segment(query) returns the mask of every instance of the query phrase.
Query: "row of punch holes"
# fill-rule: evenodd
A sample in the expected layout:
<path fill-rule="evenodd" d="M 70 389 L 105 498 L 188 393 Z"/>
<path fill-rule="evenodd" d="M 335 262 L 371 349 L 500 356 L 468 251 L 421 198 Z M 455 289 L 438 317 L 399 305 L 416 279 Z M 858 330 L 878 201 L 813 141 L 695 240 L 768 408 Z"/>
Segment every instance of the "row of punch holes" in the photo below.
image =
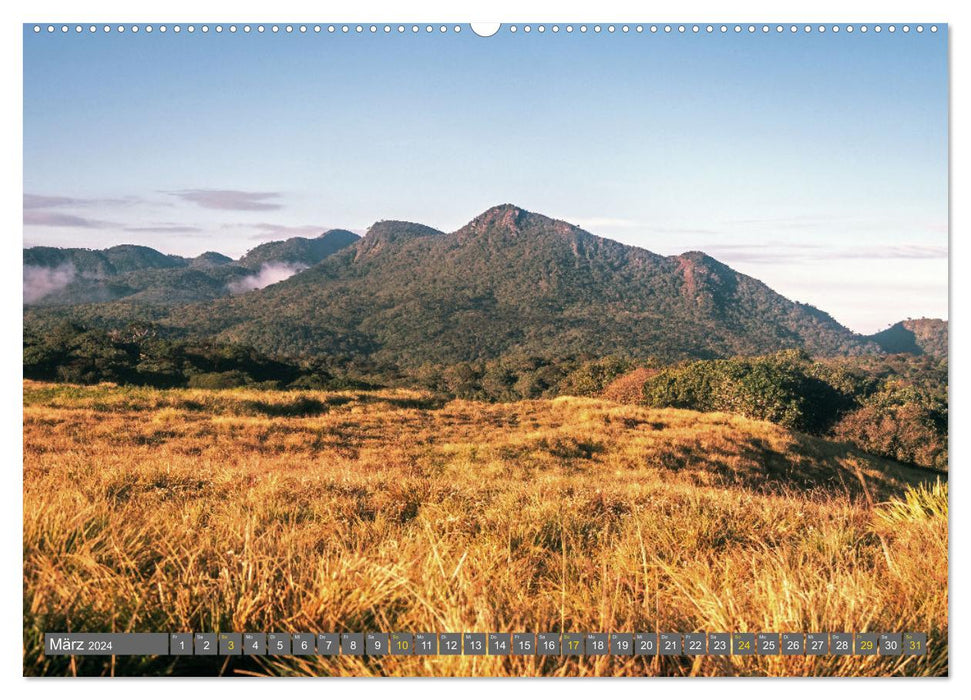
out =
<path fill-rule="evenodd" d="M 247 33 L 340 33 L 344 34 L 383 33 L 461 33 L 462 25 L 304 25 L 248 25 L 170 25 L 55 25 L 33 25 L 33 33 L 70 33 L 111 33 L 166 32 L 181 33 Z M 510 33 L 587 33 L 675 33 L 687 34 L 740 33 L 827 33 L 880 32 L 924 33 L 925 25 L 794 25 L 737 25 L 696 25 L 627 25 L 572 24 L 562 25 L 522 25 L 510 24 L 505 29 Z M 500 30 L 500 25 L 490 25 L 482 28 L 472 25 L 472 32 L 481 36 L 491 36 Z M 934 34 L 939 30 L 936 24 L 926 28 Z"/>

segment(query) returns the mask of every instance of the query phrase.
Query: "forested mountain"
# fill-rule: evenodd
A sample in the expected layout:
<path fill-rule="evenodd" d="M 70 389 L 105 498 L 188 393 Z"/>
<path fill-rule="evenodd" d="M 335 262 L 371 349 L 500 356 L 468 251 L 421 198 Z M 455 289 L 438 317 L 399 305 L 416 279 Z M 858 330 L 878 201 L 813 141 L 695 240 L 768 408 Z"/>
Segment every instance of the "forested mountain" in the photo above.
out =
<path fill-rule="evenodd" d="M 340 229 L 333 229 L 316 238 L 293 237 L 284 241 L 273 241 L 262 244 L 249 251 L 239 260 L 239 264 L 252 268 L 268 263 L 285 263 L 310 267 L 343 248 L 357 241 L 360 237 L 352 232 Z"/>
<path fill-rule="evenodd" d="M 946 358 L 948 354 L 948 322 L 938 319 L 910 319 L 899 322 L 887 329 L 868 337 L 874 342 L 878 344 L 882 350 L 888 353 L 904 353 L 918 355 L 923 354 Z"/>
<path fill-rule="evenodd" d="M 67 262 L 78 271 L 70 283 L 41 297 L 41 305 L 25 309 L 25 324 L 40 332 L 65 319 L 91 327 L 120 328 L 132 321 L 155 323 L 158 331 L 171 337 L 202 338 L 250 346 L 263 353 L 288 356 L 341 355 L 402 367 L 484 361 L 502 357 L 649 356 L 665 361 L 755 355 L 796 347 L 819 357 L 906 351 L 941 352 L 940 322 L 904 322 L 915 348 L 890 343 L 893 329 L 871 337 L 856 335 L 818 309 L 786 299 L 765 285 L 698 251 L 666 257 L 593 235 L 573 225 L 506 204 L 489 209 L 450 235 L 416 223 L 380 220 L 363 237 L 338 229 L 315 239 L 296 238 L 260 245 L 235 262 L 213 252 L 189 260 L 130 245 L 104 251 L 25 249 L 25 268 L 62 269 Z"/>
<path fill-rule="evenodd" d="M 210 269 L 235 262 L 230 257 L 214 251 L 207 251 L 192 259 L 189 262 L 190 267 L 205 269 Z"/>
<path fill-rule="evenodd" d="M 794 346 L 822 355 L 861 353 L 878 349 L 817 309 L 784 299 L 759 281 L 739 273 L 701 252 L 666 257 L 595 236 L 573 225 L 504 204 L 487 211 L 451 235 L 412 223 L 385 221 L 375 224 L 359 242 L 290 279 L 254 293 L 217 301 L 200 314 L 162 321 L 191 334 L 207 334 L 279 354 L 300 355 L 334 351 L 363 354 L 404 365 L 482 360 L 512 354 L 578 353 L 652 355 L 667 359 L 702 358 L 763 353 Z"/>
<path fill-rule="evenodd" d="M 238 261 L 217 252 L 206 252 L 194 258 L 167 255 L 146 246 L 122 245 L 102 250 L 75 248 L 34 247 L 23 250 L 24 304 L 52 307 L 76 306 L 82 304 L 100 304 L 120 300 L 140 305 L 175 306 L 214 299 L 264 286 L 313 265 L 357 240 L 358 236 L 348 231 L 334 229 L 314 238 L 294 238 L 261 244 L 248 252 Z"/>

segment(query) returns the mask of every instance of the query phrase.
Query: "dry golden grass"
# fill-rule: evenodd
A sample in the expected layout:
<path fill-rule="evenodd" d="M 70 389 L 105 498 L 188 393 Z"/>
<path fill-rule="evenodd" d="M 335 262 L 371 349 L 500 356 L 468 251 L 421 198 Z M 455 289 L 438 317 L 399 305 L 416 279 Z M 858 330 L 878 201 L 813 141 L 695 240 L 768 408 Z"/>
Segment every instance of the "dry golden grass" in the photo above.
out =
<path fill-rule="evenodd" d="M 24 382 L 24 674 L 253 673 L 305 675 L 938 675 L 947 673 L 947 486 L 918 487 L 928 474 L 774 426 L 733 416 L 665 410 L 570 398 L 499 405 L 441 401 L 416 392 L 353 393 L 162 390 L 61 386 Z M 930 653 L 924 658 L 855 657 L 537 658 L 444 657 L 212 659 L 43 657 L 41 631 L 684 631 L 927 631 Z"/>

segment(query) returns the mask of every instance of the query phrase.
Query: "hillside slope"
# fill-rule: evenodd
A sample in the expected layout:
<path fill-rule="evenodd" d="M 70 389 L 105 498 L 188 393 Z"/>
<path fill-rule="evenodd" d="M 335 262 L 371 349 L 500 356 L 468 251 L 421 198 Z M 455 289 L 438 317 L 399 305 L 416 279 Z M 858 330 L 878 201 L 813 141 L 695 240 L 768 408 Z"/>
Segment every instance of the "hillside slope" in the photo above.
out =
<path fill-rule="evenodd" d="M 625 406 L 594 400 L 560 399 L 493 405 L 439 399 L 419 392 L 294 392 L 158 390 L 37 384 L 24 383 L 24 675 L 201 674 L 262 670 L 289 675 L 785 675 L 939 675 L 948 673 L 947 486 L 927 484 L 928 474 L 767 424 L 719 414 Z M 237 629 L 288 629 L 309 620 L 319 629 L 514 631 L 777 630 L 927 630 L 928 656 L 557 656 L 183 657 L 55 657 L 41 653 L 45 629 L 216 629 L 230 620 Z"/>
<path fill-rule="evenodd" d="M 897 323 L 885 330 L 868 337 L 887 353 L 904 353 L 918 355 L 927 355 L 946 358 L 948 354 L 948 322 L 938 319 L 921 318 L 902 321 Z"/>

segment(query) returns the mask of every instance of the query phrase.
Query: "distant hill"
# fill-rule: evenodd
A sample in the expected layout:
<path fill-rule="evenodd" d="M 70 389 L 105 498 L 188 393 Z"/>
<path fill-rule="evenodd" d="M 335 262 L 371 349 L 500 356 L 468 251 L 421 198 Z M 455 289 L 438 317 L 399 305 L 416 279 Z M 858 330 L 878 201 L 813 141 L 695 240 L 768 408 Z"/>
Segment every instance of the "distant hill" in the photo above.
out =
<path fill-rule="evenodd" d="M 102 250 L 92 250 L 81 248 L 69 248 L 39 247 L 28 248 L 23 251 L 23 265 L 28 266 L 55 268 L 71 264 L 78 274 L 94 278 L 104 278 L 142 269 L 167 269 L 184 267 L 188 264 L 185 259 L 178 256 L 166 255 L 149 247 L 133 245 L 121 245 Z"/>
<path fill-rule="evenodd" d="M 198 268 L 207 269 L 233 263 L 233 259 L 220 253 L 212 251 L 207 251 L 192 259 L 189 263 L 191 267 Z"/>
<path fill-rule="evenodd" d="M 349 231 L 338 229 L 333 229 L 322 234 L 316 238 L 293 237 L 284 241 L 275 241 L 262 244 L 250 250 L 239 260 L 239 264 L 252 268 L 268 263 L 289 263 L 308 267 L 316 264 L 345 247 L 354 243 L 361 237 Z"/>
<path fill-rule="evenodd" d="M 108 303 L 121 300 L 142 305 L 177 306 L 215 299 L 265 285 L 317 263 L 358 239 L 358 235 L 342 230 L 331 230 L 314 239 L 298 238 L 262 244 L 251 250 L 238 261 L 217 252 L 210 251 L 193 258 L 165 254 L 146 246 L 122 245 L 102 250 L 74 248 L 32 247 L 23 250 L 25 304 L 58 307 Z M 265 265 L 283 266 L 273 275 L 259 275 Z"/>
<path fill-rule="evenodd" d="M 921 318 L 902 321 L 897 323 L 885 330 L 868 337 L 886 353 L 904 353 L 918 355 L 929 355 L 937 357 L 948 357 L 948 322 L 938 319 Z"/>

